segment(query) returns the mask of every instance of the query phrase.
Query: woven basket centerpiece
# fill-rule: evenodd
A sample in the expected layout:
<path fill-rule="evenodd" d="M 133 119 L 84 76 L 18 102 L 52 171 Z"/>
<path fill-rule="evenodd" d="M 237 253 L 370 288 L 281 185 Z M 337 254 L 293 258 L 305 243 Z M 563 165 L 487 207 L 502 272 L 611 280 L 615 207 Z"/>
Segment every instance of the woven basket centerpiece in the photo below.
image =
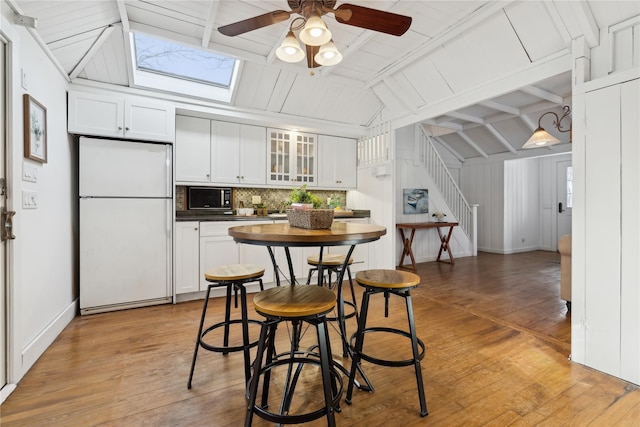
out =
<path fill-rule="evenodd" d="M 313 209 L 309 210 L 289 209 L 287 212 L 287 218 L 290 226 L 308 229 L 324 229 L 331 228 L 334 216 L 334 209 Z"/>

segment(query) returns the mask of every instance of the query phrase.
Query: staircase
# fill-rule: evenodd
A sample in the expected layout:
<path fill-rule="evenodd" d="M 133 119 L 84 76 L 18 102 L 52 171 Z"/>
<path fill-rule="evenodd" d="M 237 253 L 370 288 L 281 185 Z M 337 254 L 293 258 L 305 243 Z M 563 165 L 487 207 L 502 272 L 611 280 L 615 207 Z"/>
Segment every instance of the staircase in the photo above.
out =
<path fill-rule="evenodd" d="M 453 215 L 457 219 L 459 226 L 466 234 L 470 239 L 475 240 L 475 235 L 474 228 L 475 220 L 474 209 L 469 205 L 439 154 L 436 150 L 430 137 L 425 131 L 424 128 L 420 127 L 419 159 L 423 164 L 439 190 Z"/>

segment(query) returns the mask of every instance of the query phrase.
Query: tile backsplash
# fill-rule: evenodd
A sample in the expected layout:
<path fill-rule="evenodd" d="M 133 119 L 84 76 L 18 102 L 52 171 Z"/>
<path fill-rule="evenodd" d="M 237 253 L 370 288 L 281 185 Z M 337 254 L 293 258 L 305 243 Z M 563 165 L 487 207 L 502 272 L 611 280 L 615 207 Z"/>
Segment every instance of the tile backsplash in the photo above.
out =
<path fill-rule="evenodd" d="M 269 211 L 280 211 L 287 203 L 291 189 L 281 188 L 283 189 L 263 188 L 233 188 L 233 209 L 237 209 L 241 202 L 246 207 L 252 207 L 252 196 L 259 196 L 262 202 Z M 329 197 L 333 199 L 338 198 L 342 201 L 344 207 L 346 200 L 346 191 L 334 190 L 318 190 L 310 189 L 311 192 L 319 197 L 326 202 Z M 184 186 L 176 186 L 176 210 L 187 210 L 186 196 L 188 187 Z"/>

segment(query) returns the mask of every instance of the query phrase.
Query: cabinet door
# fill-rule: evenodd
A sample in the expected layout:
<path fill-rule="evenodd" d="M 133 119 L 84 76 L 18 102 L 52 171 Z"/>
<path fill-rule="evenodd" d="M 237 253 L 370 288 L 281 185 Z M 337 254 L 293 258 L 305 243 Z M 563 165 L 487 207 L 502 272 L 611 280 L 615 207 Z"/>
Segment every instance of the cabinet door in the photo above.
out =
<path fill-rule="evenodd" d="M 199 222 L 177 222 L 175 230 L 176 247 L 175 254 L 175 267 L 176 275 L 175 294 L 199 291 L 200 280 L 199 267 Z"/>
<path fill-rule="evenodd" d="M 291 186 L 293 177 L 291 167 L 292 134 L 289 131 L 277 129 L 268 129 L 267 152 L 267 165 L 268 171 L 267 180 L 269 184 L 284 185 Z"/>
<path fill-rule="evenodd" d="M 197 182 L 210 182 L 210 151 L 211 147 L 210 136 L 210 120 L 185 116 L 176 116 L 176 138 L 175 147 L 176 181 Z"/>
<path fill-rule="evenodd" d="M 241 125 L 240 130 L 240 183 L 250 185 L 259 184 L 261 185 L 266 183 L 266 129 L 262 127 L 246 125 Z"/>
<path fill-rule="evenodd" d="M 216 183 L 239 184 L 240 174 L 239 166 L 240 162 L 240 125 L 236 123 L 223 122 L 217 121 L 211 121 L 211 181 Z"/>
<path fill-rule="evenodd" d="M 200 237 L 200 290 L 207 290 L 208 283 L 204 277 L 205 272 L 212 267 L 239 263 L 238 246 L 229 236 L 210 236 L 210 237 Z"/>
<path fill-rule="evenodd" d="M 357 165 L 356 150 L 356 142 L 354 139 L 323 135 L 318 136 L 318 186 L 330 188 L 356 188 Z"/>
<path fill-rule="evenodd" d="M 89 93 L 75 92 L 71 91 L 68 95 L 68 132 L 83 135 L 91 135 L 113 137 L 123 137 L 124 133 L 124 98 L 120 97 Z"/>
<path fill-rule="evenodd" d="M 339 188 L 357 188 L 357 142 L 355 139 L 347 138 L 339 138 L 337 149 L 334 154 L 334 157 L 336 164 L 335 170 L 336 184 Z"/>
<path fill-rule="evenodd" d="M 124 122 L 125 124 L 124 133 L 124 137 L 132 139 L 158 141 L 173 142 L 175 138 L 175 108 L 167 103 L 156 100 L 144 98 L 127 96 L 125 100 Z"/>
<path fill-rule="evenodd" d="M 309 186 L 317 186 L 316 171 L 317 136 L 313 134 L 299 133 L 295 133 L 295 140 L 294 151 L 292 155 L 294 175 L 294 181 L 299 184 L 306 184 Z"/>

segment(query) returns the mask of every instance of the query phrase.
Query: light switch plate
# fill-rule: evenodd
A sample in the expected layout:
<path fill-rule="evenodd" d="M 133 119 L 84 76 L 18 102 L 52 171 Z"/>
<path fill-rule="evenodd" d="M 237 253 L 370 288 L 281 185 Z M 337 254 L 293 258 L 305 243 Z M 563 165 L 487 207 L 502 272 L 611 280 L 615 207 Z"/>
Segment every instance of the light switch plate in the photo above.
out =
<path fill-rule="evenodd" d="M 29 191 L 23 190 L 22 195 L 22 208 L 25 209 L 37 209 L 38 205 L 38 200 L 37 193 L 34 191 Z"/>
<path fill-rule="evenodd" d="M 33 182 L 37 182 L 38 180 L 38 168 L 34 165 L 29 164 L 25 161 L 23 164 L 23 175 L 22 177 L 23 181 Z"/>

